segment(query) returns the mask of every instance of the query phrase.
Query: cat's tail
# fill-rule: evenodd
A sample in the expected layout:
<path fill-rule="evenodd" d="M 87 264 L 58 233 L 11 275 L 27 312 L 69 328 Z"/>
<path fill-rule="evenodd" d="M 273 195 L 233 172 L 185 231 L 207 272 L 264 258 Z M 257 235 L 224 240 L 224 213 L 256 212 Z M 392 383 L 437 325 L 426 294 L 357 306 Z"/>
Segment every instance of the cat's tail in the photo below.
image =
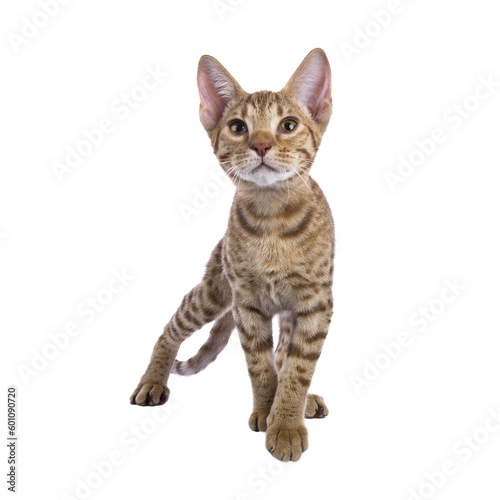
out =
<path fill-rule="evenodd" d="M 210 332 L 209 337 L 195 356 L 185 361 L 181 361 L 175 360 L 171 373 L 182 375 L 191 375 L 199 373 L 215 360 L 220 353 L 226 346 L 235 327 L 232 311 L 230 310 L 218 319 L 215 322 Z"/>

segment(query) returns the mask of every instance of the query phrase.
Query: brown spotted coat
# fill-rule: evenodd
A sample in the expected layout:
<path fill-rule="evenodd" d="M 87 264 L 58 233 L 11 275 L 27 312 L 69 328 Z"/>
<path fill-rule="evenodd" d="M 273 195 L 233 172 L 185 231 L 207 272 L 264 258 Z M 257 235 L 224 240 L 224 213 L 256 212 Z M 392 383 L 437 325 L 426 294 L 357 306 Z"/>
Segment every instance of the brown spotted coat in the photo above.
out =
<path fill-rule="evenodd" d="M 279 460 L 298 460 L 309 444 L 303 417 L 324 417 L 329 412 L 322 398 L 307 392 L 328 331 L 333 309 L 332 286 L 334 244 L 334 228 L 329 206 L 321 190 L 309 173 L 331 113 L 328 61 L 323 51 L 317 49 L 310 53 L 282 91 L 246 93 L 216 60 L 208 56 L 201 58 L 198 79 L 201 101 L 200 117 L 208 133 L 218 161 L 237 187 L 230 213 L 227 231 L 212 253 L 201 283 L 187 294 L 156 344 L 149 366 L 131 398 L 133 405 L 162 405 L 168 398 L 167 380 L 171 371 L 181 374 L 197 373 L 210 363 L 225 346 L 233 329 L 237 327 L 246 359 L 253 392 L 253 410 L 249 420 L 250 429 L 266 432 L 266 448 Z M 185 362 L 175 361 L 180 344 L 203 325 L 215 321 L 208 340 L 196 356 Z M 279 315 L 280 334 L 276 351 L 273 344 L 272 321 L 273 315 Z M 280 124 L 290 116 L 297 125 L 292 133 L 280 132 Z M 236 120 L 245 124 L 246 134 L 234 134 L 229 126 Z M 255 144 L 265 144 L 270 147 L 262 158 L 257 158 Z M 260 172 L 262 182 L 252 181 L 254 172 Z M 256 167 L 261 160 L 271 167 Z M 267 185 L 262 185 L 274 176 L 278 179 Z"/>

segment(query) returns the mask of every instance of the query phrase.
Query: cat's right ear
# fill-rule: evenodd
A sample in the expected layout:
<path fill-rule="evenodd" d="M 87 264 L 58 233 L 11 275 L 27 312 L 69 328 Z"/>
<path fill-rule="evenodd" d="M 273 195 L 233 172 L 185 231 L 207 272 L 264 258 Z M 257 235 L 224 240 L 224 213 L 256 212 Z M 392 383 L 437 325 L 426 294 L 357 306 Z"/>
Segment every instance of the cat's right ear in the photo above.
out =
<path fill-rule="evenodd" d="M 199 62 L 197 79 L 200 98 L 200 120 L 207 131 L 211 131 L 216 127 L 228 105 L 234 100 L 237 95 L 244 91 L 230 74 L 215 58 L 206 55 L 201 57 Z"/>

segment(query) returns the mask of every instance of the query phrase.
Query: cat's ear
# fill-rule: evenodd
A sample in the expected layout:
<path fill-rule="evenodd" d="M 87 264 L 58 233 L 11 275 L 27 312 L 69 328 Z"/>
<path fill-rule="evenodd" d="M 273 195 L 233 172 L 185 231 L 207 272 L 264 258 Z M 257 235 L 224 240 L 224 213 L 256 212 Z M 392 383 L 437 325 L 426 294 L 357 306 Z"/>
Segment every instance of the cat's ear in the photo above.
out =
<path fill-rule="evenodd" d="M 197 79 L 200 98 L 200 119 L 204 127 L 209 131 L 215 128 L 227 107 L 236 96 L 243 91 L 237 82 L 230 74 L 215 58 L 206 55 L 201 57 L 199 62 Z"/>
<path fill-rule="evenodd" d="M 330 118 L 332 106 L 331 89 L 331 72 L 329 63 L 325 52 L 318 48 L 311 51 L 305 58 L 286 85 L 282 92 L 287 93 L 292 95 L 308 109 L 314 120 L 321 124 L 326 124 Z"/>

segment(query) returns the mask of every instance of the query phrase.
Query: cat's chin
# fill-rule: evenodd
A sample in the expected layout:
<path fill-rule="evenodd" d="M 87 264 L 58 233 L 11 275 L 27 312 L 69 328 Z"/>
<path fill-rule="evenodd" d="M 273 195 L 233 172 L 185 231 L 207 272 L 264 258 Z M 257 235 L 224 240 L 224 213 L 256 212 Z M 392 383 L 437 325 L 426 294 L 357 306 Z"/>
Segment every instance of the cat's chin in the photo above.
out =
<path fill-rule="evenodd" d="M 271 187 L 280 182 L 289 179 L 295 173 L 292 171 L 284 172 L 280 172 L 275 170 L 263 169 L 259 169 L 247 174 L 240 173 L 239 176 L 243 179 L 247 181 L 251 182 L 261 187 Z"/>

